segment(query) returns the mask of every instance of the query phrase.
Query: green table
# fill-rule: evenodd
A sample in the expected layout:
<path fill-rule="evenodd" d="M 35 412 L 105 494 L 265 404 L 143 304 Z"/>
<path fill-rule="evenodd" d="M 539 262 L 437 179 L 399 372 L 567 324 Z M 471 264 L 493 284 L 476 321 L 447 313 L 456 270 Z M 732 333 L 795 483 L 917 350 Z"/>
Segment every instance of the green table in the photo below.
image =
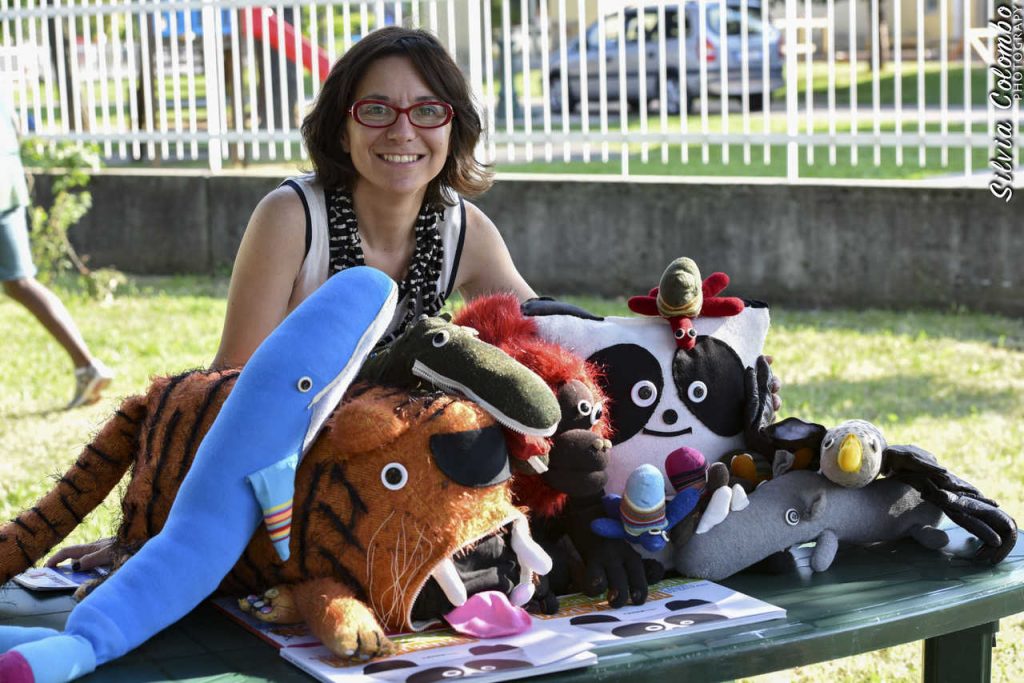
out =
<path fill-rule="evenodd" d="M 616 680 L 722 680 L 765 673 L 920 640 L 925 641 L 924 676 L 927 681 L 989 681 L 994 641 L 999 619 L 1024 610 L 1024 543 L 1019 543 L 1008 559 L 997 567 L 979 565 L 957 556 L 970 551 L 970 539 L 955 529 L 954 555 L 931 552 L 907 542 L 843 549 L 828 572 L 813 574 L 802 554 L 798 573 L 774 576 L 745 574 L 721 583 L 787 609 L 787 619 L 605 649 L 595 667 L 546 676 L 545 680 L 573 681 Z M 177 624 L 128 656 L 105 667 L 82 681 L 147 682 L 170 680 L 211 681 L 311 681 L 309 677 L 279 658 L 276 651 L 228 620 L 206 604 Z M 0 623 L 61 627 L 73 603 L 67 595 L 49 597 L 12 588 L 0 593 Z"/>

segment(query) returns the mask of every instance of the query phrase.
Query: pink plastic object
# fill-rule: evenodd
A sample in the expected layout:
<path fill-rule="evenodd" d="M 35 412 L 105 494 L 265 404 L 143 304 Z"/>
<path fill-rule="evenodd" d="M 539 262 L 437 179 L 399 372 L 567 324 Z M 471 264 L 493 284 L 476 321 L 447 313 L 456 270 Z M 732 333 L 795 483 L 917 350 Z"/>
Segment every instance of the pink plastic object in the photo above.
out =
<path fill-rule="evenodd" d="M 493 638 L 513 635 L 524 632 L 531 626 L 532 620 L 530 616 L 523 608 L 512 605 L 505 594 L 498 591 L 486 591 L 471 596 L 465 603 L 448 614 L 445 618 L 454 630 L 465 635 L 480 638 Z"/>

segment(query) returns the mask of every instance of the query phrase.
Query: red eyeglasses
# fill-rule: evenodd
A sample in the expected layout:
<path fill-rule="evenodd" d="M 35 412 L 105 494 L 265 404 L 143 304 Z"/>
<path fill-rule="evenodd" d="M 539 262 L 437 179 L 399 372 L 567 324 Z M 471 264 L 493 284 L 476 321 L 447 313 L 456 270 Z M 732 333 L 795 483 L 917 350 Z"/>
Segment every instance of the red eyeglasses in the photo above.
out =
<path fill-rule="evenodd" d="M 454 111 L 450 104 L 439 101 L 430 101 L 420 102 L 405 108 L 395 106 L 387 102 L 373 99 L 363 99 L 355 102 L 349 109 L 349 114 L 361 125 L 373 128 L 382 128 L 391 126 L 396 122 L 400 114 L 406 114 L 411 124 L 419 128 L 428 129 L 442 127 L 451 121 L 454 116 Z"/>

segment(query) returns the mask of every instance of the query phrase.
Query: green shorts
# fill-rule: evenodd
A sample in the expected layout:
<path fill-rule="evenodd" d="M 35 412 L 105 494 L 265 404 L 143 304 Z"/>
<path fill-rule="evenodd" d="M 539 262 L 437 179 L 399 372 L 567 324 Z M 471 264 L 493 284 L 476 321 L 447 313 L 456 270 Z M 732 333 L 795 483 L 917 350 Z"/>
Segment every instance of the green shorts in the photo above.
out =
<path fill-rule="evenodd" d="M 0 281 L 9 281 L 35 277 L 37 270 L 32 260 L 29 244 L 26 217 L 26 206 L 17 206 L 0 213 Z"/>

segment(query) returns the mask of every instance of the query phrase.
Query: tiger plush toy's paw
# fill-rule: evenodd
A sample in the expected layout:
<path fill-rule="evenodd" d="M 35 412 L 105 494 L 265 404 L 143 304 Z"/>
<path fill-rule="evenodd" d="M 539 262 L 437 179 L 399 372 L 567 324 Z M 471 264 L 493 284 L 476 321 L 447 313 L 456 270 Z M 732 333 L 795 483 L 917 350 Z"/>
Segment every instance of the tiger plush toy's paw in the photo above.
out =
<path fill-rule="evenodd" d="M 325 646 L 340 657 L 363 660 L 392 654 L 397 650 L 367 605 L 354 597 L 349 588 L 330 578 L 311 579 L 291 588 L 296 607 L 311 630 Z"/>
<path fill-rule="evenodd" d="M 300 623 L 303 619 L 296 606 L 294 596 L 289 586 L 279 586 L 267 590 L 261 595 L 250 595 L 237 601 L 241 610 L 250 614 L 259 620 L 270 623 L 289 624 Z"/>
<path fill-rule="evenodd" d="M 347 602 L 354 603 L 339 610 L 345 613 L 345 622 L 337 624 L 332 643 L 324 637 L 324 643 L 334 652 L 352 659 L 364 660 L 391 655 L 396 652 L 395 646 L 386 635 L 366 605 L 350 599 Z"/>

